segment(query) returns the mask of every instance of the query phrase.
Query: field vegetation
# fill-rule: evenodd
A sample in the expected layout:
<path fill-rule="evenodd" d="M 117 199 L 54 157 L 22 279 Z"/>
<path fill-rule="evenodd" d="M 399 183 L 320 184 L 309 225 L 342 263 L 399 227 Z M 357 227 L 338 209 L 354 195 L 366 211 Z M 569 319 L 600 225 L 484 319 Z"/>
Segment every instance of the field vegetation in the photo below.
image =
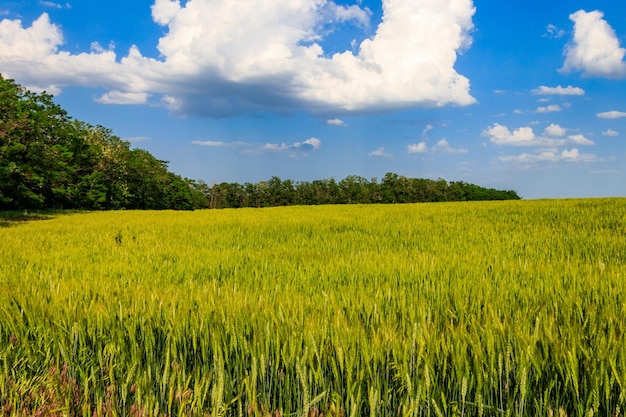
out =
<path fill-rule="evenodd" d="M 626 199 L 596 199 L 383 205 L 351 205 L 212 210 L 189 212 L 155 211 L 92 212 L 5 216 L 0 224 L 0 415 L 9 416 L 352 416 L 617 416 L 623 413 L 626 390 Z"/>

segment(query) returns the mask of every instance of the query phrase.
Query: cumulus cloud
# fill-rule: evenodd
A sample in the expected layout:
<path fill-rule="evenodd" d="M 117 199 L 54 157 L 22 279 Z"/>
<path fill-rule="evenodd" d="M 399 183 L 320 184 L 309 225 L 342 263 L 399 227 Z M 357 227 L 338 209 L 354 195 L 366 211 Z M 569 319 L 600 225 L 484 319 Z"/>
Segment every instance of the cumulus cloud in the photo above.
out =
<path fill-rule="evenodd" d="M 428 148 L 426 142 L 419 142 L 421 143 L 414 144 L 410 144 L 407 146 L 407 150 L 409 154 L 422 153 L 426 153 L 428 152 Z"/>
<path fill-rule="evenodd" d="M 605 136 L 611 137 L 615 137 L 619 136 L 619 132 L 616 131 L 611 129 L 608 129 L 608 130 L 602 133 Z"/>
<path fill-rule="evenodd" d="M 531 127 L 521 127 L 512 131 L 505 126 L 496 123 L 483 131 L 483 136 L 489 138 L 490 142 L 496 145 L 507 146 L 523 146 L 546 147 L 561 147 L 570 144 L 583 145 L 587 146 L 595 144 L 583 135 L 579 134 L 566 136 L 567 130 L 558 125 L 554 124 L 549 125 L 544 131 L 544 135 L 536 135 Z"/>
<path fill-rule="evenodd" d="M 550 136 L 559 137 L 563 136 L 567 133 L 566 129 L 565 129 L 560 126 L 556 124 L 550 124 L 544 131 L 546 135 Z"/>
<path fill-rule="evenodd" d="M 381 147 L 369 153 L 368 152 L 368 156 L 373 157 L 382 157 L 387 158 L 392 156 L 393 155 L 387 152 L 386 152 L 384 147 Z"/>
<path fill-rule="evenodd" d="M 147 102 L 149 95 L 146 93 L 120 92 L 121 91 L 112 91 L 107 93 L 106 93 L 95 100 L 98 102 L 104 104 L 144 104 Z"/>
<path fill-rule="evenodd" d="M 585 91 L 582 88 L 570 86 L 565 87 L 560 86 L 554 87 L 541 86 L 537 88 L 532 90 L 533 94 L 542 95 L 569 95 L 580 96 L 585 95 Z"/>
<path fill-rule="evenodd" d="M 65 87 L 74 85 L 102 87 L 110 91 L 99 99 L 103 102 L 137 102 L 144 97 L 154 105 L 166 98 L 172 109 L 181 113 L 220 117 L 264 110 L 282 112 L 301 109 L 320 114 L 387 111 L 401 108 L 472 104 L 476 101 L 470 94 L 470 80 L 455 71 L 456 56 L 471 45 L 474 9 L 472 0 L 437 2 L 429 0 L 397 1 L 383 0 L 383 17 L 374 34 L 348 50 L 330 55 L 322 47 L 320 41 L 339 24 L 361 28 L 369 25 L 370 11 L 360 5 L 344 6 L 325 0 L 269 0 L 262 2 L 235 2 L 228 0 L 154 0 L 151 18 L 165 29 L 157 47 L 161 56 L 157 59 L 146 57 L 134 46 L 122 58 L 112 50 L 96 50 L 75 54 L 63 50 L 63 36 L 60 27 L 50 22 L 48 15 L 44 13 L 28 27 L 19 20 L 0 20 L 0 66 L 6 74 L 24 85 Z"/>
<path fill-rule="evenodd" d="M 620 78 L 626 76 L 626 65 L 624 61 L 625 49 L 620 46 L 618 38 L 614 30 L 603 17 L 603 13 L 599 11 L 588 12 L 581 10 L 570 15 L 570 20 L 574 21 L 574 35 L 565 50 L 566 59 L 561 71 L 565 72 L 582 71 L 584 75 L 597 77 Z"/>
<path fill-rule="evenodd" d="M 559 112 L 562 110 L 561 106 L 556 104 L 552 104 L 552 105 L 538 107 L 536 110 L 537 113 L 544 113 Z"/>
<path fill-rule="evenodd" d="M 181 9 L 180 2 L 179 0 L 155 0 L 155 3 L 151 6 L 152 16 L 153 20 L 160 25 L 165 26 L 169 24 Z"/>
<path fill-rule="evenodd" d="M 347 124 L 342 120 L 338 118 L 333 118 L 335 119 L 330 119 L 325 122 L 329 125 L 338 126 L 347 126 Z"/>
<path fill-rule="evenodd" d="M 509 156 L 502 156 L 497 159 L 503 162 L 514 163 L 526 165 L 535 165 L 539 163 L 554 163 L 563 161 L 568 162 L 591 162 L 599 160 L 596 155 L 582 153 L 576 148 L 559 150 L 555 148 L 551 148 L 549 149 L 543 149 L 535 153 L 523 153 L 519 155 Z"/>
<path fill-rule="evenodd" d="M 451 146 L 445 138 L 440 139 L 432 148 L 433 152 L 439 153 L 450 154 L 460 154 L 467 153 L 469 150 L 462 148 L 455 148 Z"/>
<path fill-rule="evenodd" d="M 597 118 L 607 119 L 615 119 L 622 118 L 626 117 L 626 112 L 616 111 L 610 111 L 606 112 L 597 113 Z"/>
<path fill-rule="evenodd" d="M 415 144 L 409 144 L 407 147 L 408 154 L 425 153 L 431 152 L 441 154 L 458 154 L 467 153 L 469 150 L 462 148 L 456 148 L 452 147 L 446 139 L 442 137 L 436 144 L 429 148 L 425 141 Z"/>
<path fill-rule="evenodd" d="M 299 154 L 306 154 L 310 152 L 318 149 L 321 145 L 321 141 L 316 138 L 310 138 L 302 142 L 297 142 L 291 145 L 288 145 L 284 143 L 280 144 L 272 143 L 265 144 L 262 149 L 265 151 L 274 152 L 283 152 L 288 153 L 292 156 L 295 156 Z"/>

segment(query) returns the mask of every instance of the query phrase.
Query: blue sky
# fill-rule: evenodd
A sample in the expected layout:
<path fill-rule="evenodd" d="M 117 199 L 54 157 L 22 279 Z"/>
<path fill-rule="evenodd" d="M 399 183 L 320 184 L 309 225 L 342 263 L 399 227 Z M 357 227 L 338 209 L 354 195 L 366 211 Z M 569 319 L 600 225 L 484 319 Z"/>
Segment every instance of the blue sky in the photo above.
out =
<path fill-rule="evenodd" d="M 625 196 L 626 184 L 626 3 L 613 0 L 572 0 L 568 2 L 472 0 L 272 0 L 237 2 L 229 0 L 38 1 L 16 0 L 0 4 L 0 73 L 29 88 L 54 94 L 56 101 L 77 119 L 111 128 L 116 135 L 168 162 L 172 172 L 208 182 L 258 182 L 274 176 L 298 181 L 355 175 L 381 179 L 387 171 L 407 176 L 470 182 L 489 187 L 515 190 L 525 198 Z"/>

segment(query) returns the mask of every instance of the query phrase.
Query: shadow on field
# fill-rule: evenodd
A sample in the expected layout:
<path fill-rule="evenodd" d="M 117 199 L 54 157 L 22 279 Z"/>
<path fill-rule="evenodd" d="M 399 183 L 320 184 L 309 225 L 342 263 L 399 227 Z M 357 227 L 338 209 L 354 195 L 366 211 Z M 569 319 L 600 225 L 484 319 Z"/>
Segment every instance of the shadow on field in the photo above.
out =
<path fill-rule="evenodd" d="M 22 211 L 0 211 L 0 228 L 6 228 L 20 225 L 31 221 L 46 220 L 51 219 L 55 217 L 50 214 Z"/>

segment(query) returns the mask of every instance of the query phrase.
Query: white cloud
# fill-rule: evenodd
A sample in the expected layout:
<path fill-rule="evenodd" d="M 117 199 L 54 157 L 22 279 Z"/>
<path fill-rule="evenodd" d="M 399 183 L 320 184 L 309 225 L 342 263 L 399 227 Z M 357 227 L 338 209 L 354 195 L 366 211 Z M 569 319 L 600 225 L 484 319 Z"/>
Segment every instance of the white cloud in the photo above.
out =
<path fill-rule="evenodd" d="M 342 23 L 353 21 L 364 27 L 369 26 L 371 14 L 372 14 L 368 8 L 362 9 L 358 5 L 344 6 L 338 5 L 332 1 L 325 4 L 326 12 L 330 21 L 336 21 Z"/>
<path fill-rule="evenodd" d="M 613 28 L 603 18 L 603 13 L 599 11 L 588 12 L 581 10 L 570 15 L 570 19 L 575 23 L 573 38 L 565 49 L 566 59 L 561 71 L 567 72 L 574 71 L 582 71 L 585 75 L 590 76 L 613 78 L 620 78 L 626 75 L 626 65 L 624 61 L 625 49 L 620 47 L 619 41 Z"/>
<path fill-rule="evenodd" d="M 432 151 L 437 153 L 456 154 L 463 154 L 468 152 L 468 150 L 463 148 L 452 148 L 445 138 L 441 138 L 432 148 Z"/>
<path fill-rule="evenodd" d="M 553 87 L 541 86 L 537 88 L 532 90 L 533 94 L 542 95 L 571 95 L 580 96 L 585 95 L 585 91 L 581 88 L 577 87 L 573 87 L 570 85 L 566 87 L 559 86 Z"/>
<path fill-rule="evenodd" d="M 552 24 L 549 24 L 546 28 L 546 37 L 553 38 L 557 39 L 562 37 L 565 35 L 565 31 L 563 29 L 559 29 L 559 28 Z"/>
<path fill-rule="evenodd" d="M 566 134 L 566 129 L 565 129 L 560 126 L 556 124 L 550 124 L 544 131 L 546 135 L 558 137 L 563 136 Z"/>
<path fill-rule="evenodd" d="M 347 126 L 347 124 L 342 120 L 338 118 L 333 118 L 335 119 L 330 119 L 325 122 L 329 125 L 338 126 Z"/>
<path fill-rule="evenodd" d="M 155 4 L 151 6 L 152 16 L 154 21 L 159 24 L 164 26 L 169 24 L 179 12 L 181 8 L 179 0 L 155 0 Z"/>
<path fill-rule="evenodd" d="M 107 93 L 106 93 L 95 100 L 98 102 L 104 104 L 144 104 L 147 102 L 149 95 L 146 93 L 120 92 L 121 91 L 112 91 Z"/>
<path fill-rule="evenodd" d="M 212 141 L 208 140 L 210 141 L 192 141 L 192 144 L 209 147 L 225 147 L 229 145 L 225 142 L 221 141 Z"/>
<path fill-rule="evenodd" d="M 40 4 L 44 6 L 53 8 L 60 9 L 66 8 L 67 9 L 71 9 L 71 4 L 68 2 L 63 5 L 63 4 L 56 3 L 51 1 L 40 1 Z"/>
<path fill-rule="evenodd" d="M 327 0 L 268 0 L 261 3 L 224 0 L 189 0 L 183 3 L 176 0 L 155 0 L 152 9 L 153 20 L 166 28 L 157 46 L 161 56 L 158 60 L 146 57 L 135 46 L 122 58 L 111 50 L 97 50 L 75 54 L 62 50 L 63 38 L 60 27 L 51 23 L 47 13 L 25 28 L 20 20 L 0 20 L 0 69 L 23 85 L 56 86 L 60 88 L 73 85 L 101 87 L 114 93 L 100 98 L 111 102 L 127 93 L 140 94 L 158 101 L 166 95 L 181 113 L 211 116 L 224 116 L 269 109 L 280 112 L 301 109 L 317 113 L 371 112 L 414 107 L 438 107 L 448 105 L 468 105 L 475 102 L 469 91 L 469 80 L 455 71 L 457 54 L 471 45 L 472 18 L 475 11 L 472 0 L 437 2 L 426 0 L 403 1 L 383 0 L 383 17 L 374 34 L 352 49 L 329 56 L 318 43 L 339 24 L 350 24 L 359 29 L 369 24 L 370 10 L 359 5 L 342 6 Z"/>
<path fill-rule="evenodd" d="M 428 151 L 427 145 L 426 142 L 419 142 L 421 143 L 413 144 L 408 144 L 407 149 L 409 154 L 420 153 L 427 153 Z"/>
<path fill-rule="evenodd" d="M 434 129 L 433 125 L 429 123 L 429 125 L 428 123 L 424 129 L 423 129 L 422 133 L 422 137 L 426 137 L 427 134 Z"/>
<path fill-rule="evenodd" d="M 616 111 L 609 111 L 607 112 L 597 113 L 597 117 L 599 118 L 606 119 L 615 119 L 622 118 L 626 117 L 626 112 Z"/>
<path fill-rule="evenodd" d="M 619 132 L 616 131 L 611 129 L 609 129 L 601 134 L 605 135 L 603 136 L 614 137 L 619 136 Z"/>
<path fill-rule="evenodd" d="M 594 145 L 594 142 L 590 140 L 583 135 L 582 134 L 578 134 L 576 135 L 571 135 L 567 137 L 569 143 L 588 146 L 589 145 Z"/>
<path fill-rule="evenodd" d="M 523 153 L 519 155 L 511 156 L 502 156 L 498 158 L 500 161 L 504 162 L 528 165 L 534 165 L 540 163 L 573 162 L 591 162 L 599 160 L 596 155 L 580 153 L 576 147 L 569 150 L 565 149 L 560 151 L 554 147 L 550 149 L 543 149 L 535 153 Z"/>
<path fill-rule="evenodd" d="M 390 157 L 393 155 L 391 154 L 386 152 L 384 147 L 381 147 L 369 153 L 368 152 L 368 156 L 373 157 L 386 157 L 384 158 Z"/>
<path fill-rule="evenodd" d="M 551 105 L 538 107 L 536 110 L 537 113 L 545 113 L 558 112 L 562 110 L 561 106 L 559 105 L 553 104 Z"/>
<path fill-rule="evenodd" d="M 523 127 L 518 129 L 511 133 L 511 131 L 506 127 L 497 123 L 483 131 L 483 135 L 489 138 L 491 142 L 497 145 L 504 145 L 525 146 L 534 145 L 535 136 L 532 128 L 528 127 Z"/>
<path fill-rule="evenodd" d="M 619 174 L 623 173 L 619 170 L 591 170 L 590 173 L 596 175 L 611 175 Z"/>
<path fill-rule="evenodd" d="M 446 139 L 442 138 L 433 146 L 430 149 L 431 152 L 441 154 L 462 154 L 468 152 L 468 150 L 463 148 L 456 148 L 452 147 Z M 427 143 L 424 141 L 416 144 L 410 144 L 406 147 L 409 154 L 424 153 L 428 153 L 429 149 Z"/>
<path fill-rule="evenodd" d="M 279 145 L 275 143 L 269 143 L 264 145 L 262 149 L 266 151 L 275 152 L 283 152 L 290 153 L 291 156 L 295 156 L 299 154 L 306 154 L 310 152 L 318 149 L 321 145 L 321 141 L 316 138 L 310 138 L 302 142 L 297 142 L 291 145 L 287 145 L 283 143 Z"/>
<path fill-rule="evenodd" d="M 248 143 L 239 141 L 231 142 L 217 141 L 213 141 L 209 140 L 205 141 L 196 140 L 191 142 L 192 144 L 205 147 L 220 148 L 232 148 L 247 147 L 251 147 L 252 145 Z"/>
<path fill-rule="evenodd" d="M 505 126 L 496 123 L 483 131 L 483 136 L 489 138 L 490 142 L 496 145 L 507 146 L 524 146 L 547 147 L 561 147 L 569 144 L 584 145 L 594 145 L 594 142 L 588 139 L 583 135 L 570 135 L 564 138 L 568 130 L 556 124 L 552 124 L 544 130 L 544 135 L 540 136 L 536 135 L 531 127 L 520 127 L 512 132 Z"/>

